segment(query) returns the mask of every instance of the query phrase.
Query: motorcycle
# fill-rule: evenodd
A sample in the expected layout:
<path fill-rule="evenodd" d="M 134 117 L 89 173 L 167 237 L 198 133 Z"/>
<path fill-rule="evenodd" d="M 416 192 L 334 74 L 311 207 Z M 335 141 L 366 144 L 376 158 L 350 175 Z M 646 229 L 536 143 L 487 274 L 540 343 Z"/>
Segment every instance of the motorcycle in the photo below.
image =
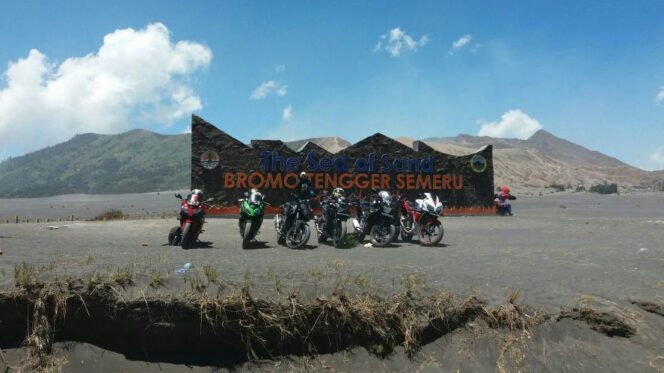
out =
<path fill-rule="evenodd" d="M 293 201 L 286 202 L 282 207 L 280 214 L 275 215 L 274 220 L 275 229 L 278 235 L 278 243 L 286 246 L 292 249 L 298 249 L 304 246 L 308 241 L 311 233 L 308 225 L 311 215 L 311 209 L 309 199 L 300 198 L 292 194 L 291 195 L 295 197 Z"/>
<path fill-rule="evenodd" d="M 205 221 L 206 203 L 214 200 L 212 198 L 202 201 L 202 193 L 191 192 L 186 199 L 180 194 L 175 194 L 175 197 L 182 201 L 178 218 L 180 223 L 179 225 L 171 229 L 168 236 L 168 241 L 170 246 L 180 246 L 184 249 L 190 249 L 197 241 L 199 236 L 203 231 L 203 226 Z"/>
<path fill-rule="evenodd" d="M 318 243 L 324 243 L 329 237 L 337 248 L 343 245 L 347 232 L 346 222 L 350 215 L 349 205 L 344 196 L 330 197 L 320 203 L 323 208 L 323 215 L 315 217 L 315 225 L 317 232 Z"/>
<path fill-rule="evenodd" d="M 439 243 L 442 239 L 444 235 L 444 229 L 442 224 L 438 218 L 443 214 L 443 205 L 437 196 L 428 193 L 424 193 L 421 199 L 416 199 L 414 203 L 406 200 L 404 200 L 402 207 L 402 212 L 400 220 L 401 236 L 404 241 L 409 241 L 416 233 L 422 245 L 433 245 Z"/>
<path fill-rule="evenodd" d="M 389 192 L 385 191 L 378 192 L 372 188 L 369 201 L 362 200 L 355 204 L 358 208 L 357 217 L 353 220 L 353 224 L 358 242 L 362 242 L 367 234 L 370 236 L 371 243 L 376 246 L 385 246 L 390 244 L 395 237 L 396 232 L 396 228 L 394 224 L 395 205 Z"/>
<path fill-rule="evenodd" d="M 265 206 L 269 204 L 264 201 L 261 193 L 255 190 L 253 190 L 246 194 L 246 198 L 237 200 L 240 204 L 239 230 L 242 238 L 242 248 L 245 250 L 249 248 L 260 228 L 263 222 Z"/>

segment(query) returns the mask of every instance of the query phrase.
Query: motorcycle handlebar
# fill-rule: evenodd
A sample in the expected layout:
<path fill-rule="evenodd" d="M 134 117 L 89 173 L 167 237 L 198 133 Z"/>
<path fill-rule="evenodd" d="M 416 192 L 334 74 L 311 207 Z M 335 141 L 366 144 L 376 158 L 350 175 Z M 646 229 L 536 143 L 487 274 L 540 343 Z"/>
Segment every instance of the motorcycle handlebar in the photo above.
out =
<path fill-rule="evenodd" d="M 238 202 L 242 202 L 248 199 L 242 198 L 237 200 Z M 266 205 L 270 206 L 272 205 L 268 202 L 263 200 L 263 203 Z"/>

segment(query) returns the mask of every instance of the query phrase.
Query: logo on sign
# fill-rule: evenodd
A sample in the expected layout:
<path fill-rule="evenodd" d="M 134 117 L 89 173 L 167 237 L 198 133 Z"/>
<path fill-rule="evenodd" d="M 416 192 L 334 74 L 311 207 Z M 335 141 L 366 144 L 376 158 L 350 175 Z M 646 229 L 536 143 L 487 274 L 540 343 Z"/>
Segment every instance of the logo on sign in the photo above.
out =
<path fill-rule="evenodd" d="M 200 158 L 201 162 L 201 164 L 205 169 L 210 170 L 214 169 L 218 166 L 219 162 L 220 159 L 218 154 L 214 151 L 210 150 L 203 152 Z"/>
<path fill-rule="evenodd" d="M 470 165 L 473 171 L 477 173 L 481 173 L 485 171 L 487 167 L 487 160 L 481 155 L 477 154 L 472 157 L 470 161 Z"/>

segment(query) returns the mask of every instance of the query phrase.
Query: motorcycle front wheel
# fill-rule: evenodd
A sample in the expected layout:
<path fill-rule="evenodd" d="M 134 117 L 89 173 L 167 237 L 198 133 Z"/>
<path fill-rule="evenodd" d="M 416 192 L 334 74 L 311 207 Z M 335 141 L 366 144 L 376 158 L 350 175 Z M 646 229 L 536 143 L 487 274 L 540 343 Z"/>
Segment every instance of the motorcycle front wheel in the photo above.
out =
<path fill-rule="evenodd" d="M 168 237 L 168 242 L 169 246 L 179 246 L 180 244 L 180 238 L 181 234 L 180 230 L 180 226 L 177 226 L 172 228 L 169 232 Z"/>
<path fill-rule="evenodd" d="M 432 224 L 423 224 L 418 227 L 418 236 L 421 244 L 427 246 L 438 244 L 442 239 L 444 235 L 444 230 L 443 225 L 439 222 Z"/>
<path fill-rule="evenodd" d="M 401 224 L 400 229 L 400 235 L 402 240 L 406 242 L 412 241 L 411 240 L 413 236 L 412 229 L 413 224 L 414 224 L 412 215 L 408 215 L 408 216 L 401 219 L 400 224 Z"/>
<path fill-rule="evenodd" d="M 253 225 L 251 220 L 246 220 L 244 223 L 242 244 L 242 249 L 245 250 L 249 248 L 251 243 L 252 238 L 252 225 Z"/>
<path fill-rule="evenodd" d="M 394 225 L 389 222 L 382 222 L 375 225 L 371 229 L 370 234 L 370 238 L 372 245 L 380 247 L 389 245 L 392 241 L 396 233 L 396 229 Z"/>
<path fill-rule="evenodd" d="M 244 237 L 244 233 L 245 225 L 246 220 L 243 220 L 241 217 L 239 221 L 238 220 L 239 232 L 241 237 Z"/>
<path fill-rule="evenodd" d="M 347 232 L 347 228 L 345 222 L 339 220 L 335 222 L 333 236 L 333 243 L 336 248 L 337 248 L 341 247 L 344 243 L 346 236 Z"/>
<path fill-rule="evenodd" d="M 193 245 L 193 238 L 192 240 L 193 232 L 192 223 L 186 223 L 184 228 L 182 231 L 181 243 L 181 247 L 184 249 L 188 249 L 192 247 Z"/>
<path fill-rule="evenodd" d="M 310 231 L 309 227 L 307 223 L 303 221 L 296 221 L 286 234 L 285 241 L 286 245 L 291 249 L 298 249 L 304 246 L 307 242 L 310 236 Z"/>

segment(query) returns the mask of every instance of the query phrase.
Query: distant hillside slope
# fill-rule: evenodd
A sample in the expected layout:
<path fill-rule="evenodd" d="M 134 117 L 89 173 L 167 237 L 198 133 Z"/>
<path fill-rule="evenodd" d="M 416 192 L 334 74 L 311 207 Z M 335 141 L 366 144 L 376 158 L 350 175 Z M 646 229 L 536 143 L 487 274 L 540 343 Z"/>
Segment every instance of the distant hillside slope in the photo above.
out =
<path fill-rule="evenodd" d="M 554 184 L 569 185 L 575 187 L 579 185 L 587 186 L 603 182 L 616 183 L 626 186 L 640 186 L 649 187 L 656 186 L 654 173 L 642 170 L 628 165 L 614 158 L 597 151 L 593 151 L 558 137 L 544 130 L 540 130 L 526 140 L 496 138 L 466 135 L 452 137 L 431 138 L 423 140 L 435 149 L 444 152 L 452 146 L 456 150 L 452 154 L 458 154 L 464 147 L 468 153 L 488 144 L 494 144 L 494 172 L 497 185 L 505 183 L 512 185 L 539 188 Z"/>
<path fill-rule="evenodd" d="M 143 130 L 134 130 L 118 135 L 106 135 L 88 134 L 78 135 L 66 142 L 15 158 L 6 160 L 0 164 L 0 197 L 34 197 L 75 193 L 136 193 L 163 190 L 171 190 L 188 186 L 190 175 L 190 135 L 162 135 Z"/>
<path fill-rule="evenodd" d="M 174 135 L 162 135 L 143 130 L 135 130 L 117 135 L 87 134 L 79 135 L 66 142 L 18 157 L 0 162 L 0 198 L 15 197 L 35 197 L 76 193 L 94 193 L 105 194 L 146 192 L 187 188 L 190 180 L 190 154 L 191 138 L 190 134 Z M 470 154 L 486 144 L 494 144 L 494 171 L 496 184 L 508 184 L 517 187 L 542 188 L 552 184 L 577 185 L 587 186 L 605 181 L 623 186 L 642 186 L 664 189 L 664 171 L 649 172 L 627 165 L 616 159 L 559 138 L 545 131 L 539 131 L 528 140 L 502 139 L 464 135 L 448 138 L 431 138 L 424 141 L 436 150 L 453 155 Z M 285 143 L 295 151 L 310 141 L 333 153 L 352 145 L 347 141 L 337 137 L 319 137 Z M 407 137 L 400 137 L 395 139 L 411 147 L 414 140 Z"/>
<path fill-rule="evenodd" d="M 447 143 L 474 149 L 489 144 L 493 144 L 495 149 L 520 148 L 535 151 L 543 156 L 570 164 L 586 164 L 603 167 L 614 167 L 627 166 L 626 164 L 614 158 L 597 151 L 593 151 L 564 139 L 558 137 L 544 130 L 539 130 L 527 140 L 494 138 L 482 136 L 460 135 L 450 138 L 433 138 L 425 139 L 426 142 Z"/>

